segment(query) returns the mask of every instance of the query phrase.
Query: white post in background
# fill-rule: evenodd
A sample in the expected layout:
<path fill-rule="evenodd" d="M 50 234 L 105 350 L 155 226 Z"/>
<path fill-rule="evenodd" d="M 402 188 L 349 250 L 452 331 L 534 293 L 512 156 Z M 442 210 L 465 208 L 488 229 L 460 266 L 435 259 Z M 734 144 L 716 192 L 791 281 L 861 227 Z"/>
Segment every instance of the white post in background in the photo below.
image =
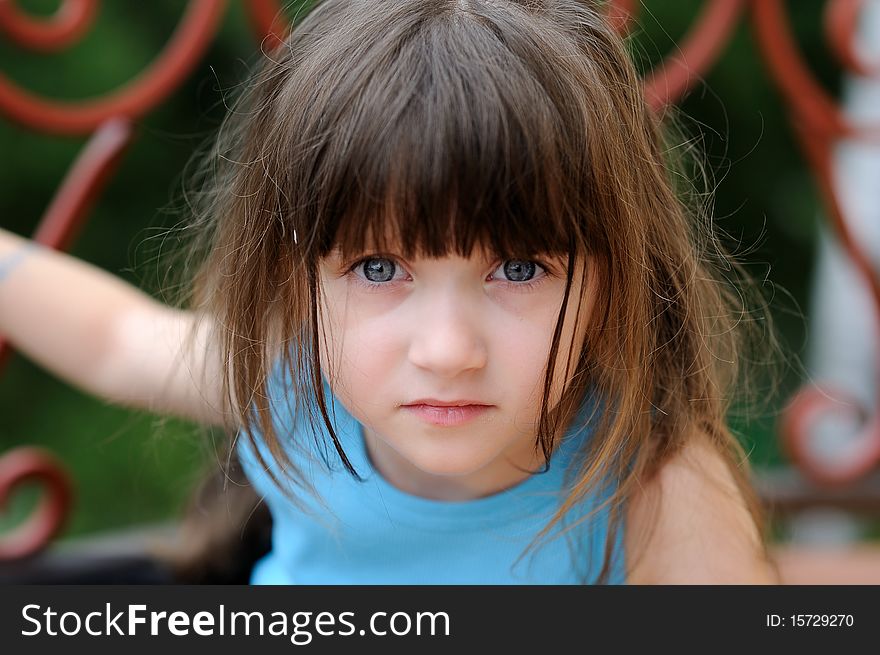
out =
<path fill-rule="evenodd" d="M 867 283 L 856 269 L 824 216 L 819 216 L 819 242 L 809 314 L 811 318 L 806 366 L 815 383 L 845 390 L 871 411 L 880 411 L 876 404 L 878 389 L 878 330 L 876 313 Z M 842 211 L 856 241 L 874 263 L 880 263 L 880 144 L 857 139 L 844 139 L 839 142 L 833 153 L 832 167 L 835 186 Z M 861 523 L 843 512 L 817 510 L 800 515 L 791 524 L 792 540 L 831 543 L 851 542 L 859 539 Z M 865 77 L 849 73 L 844 81 L 844 111 L 853 124 L 880 124 L 880 76 Z M 860 18 L 858 49 L 865 61 L 876 62 L 880 69 L 880 0 L 868 0 Z M 819 427 L 814 445 L 817 452 L 826 452 L 829 458 L 855 435 L 856 427 L 839 420 Z"/>

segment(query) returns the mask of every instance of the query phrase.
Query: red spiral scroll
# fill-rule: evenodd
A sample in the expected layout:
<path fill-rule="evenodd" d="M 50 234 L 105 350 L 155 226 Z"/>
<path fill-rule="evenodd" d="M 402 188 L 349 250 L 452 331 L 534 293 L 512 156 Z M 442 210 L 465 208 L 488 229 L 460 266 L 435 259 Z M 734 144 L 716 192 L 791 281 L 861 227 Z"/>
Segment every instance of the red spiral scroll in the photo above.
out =
<path fill-rule="evenodd" d="M 669 56 L 654 70 L 650 72 L 644 81 L 644 92 L 649 105 L 657 111 L 664 106 L 678 101 L 711 67 L 723 51 L 732 35 L 733 31 L 746 4 L 746 0 L 710 0 L 705 5 L 691 28 L 673 54 Z"/>
<path fill-rule="evenodd" d="M 8 534 L 0 535 L 0 561 L 10 560 L 32 555 L 45 547 L 63 526 L 71 504 L 72 485 L 61 464 L 48 452 L 38 448 L 23 447 L 4 454 L 0 459 L 0 511 L 7 510 L 6 506 L 16 489 L 27 483 L 37 482 L 45 490 L 36 509 L 25 522 Z"/>
<path fill-rule="evenodd" d="M 880 62 L 866 62 L 857 51 L 855 43 L 855 37 L 859 17 L 865 6 L 865 0 L 836 0 L 828 5 L 825 24 L 828 41 L 833 51 L 843 66 L 853 73 L 864 76 L 872 76 L 880 74 Z"/>
<path fill-rule="evenodd" d="M 136 118 L 150 110 L 177 88 L 190 72 L 214 35 L 225 4 L 222 0 L 193 0 L 166 48 L 145 72 L 119 90 L 97 99 L 65 102 L 43 98 L 22 89 L 0 72 L 0 110 L 16 121 L 37 130 L 60 134 L 87 134 L 108 119 L 116 117 Z"/>
<path fill-rule="evenodd" d="M 96 12 L 97 0 L 63 0 L 54 14 L 47 19 L 37 20 L 19 11 L 15 0 L 1 0 L 0 5 L 0 32 L 4 32 L 9 38 L 22 46 L 41 51 L 52 52 L 68 47 L 80 39 L 89 27 Z"/>

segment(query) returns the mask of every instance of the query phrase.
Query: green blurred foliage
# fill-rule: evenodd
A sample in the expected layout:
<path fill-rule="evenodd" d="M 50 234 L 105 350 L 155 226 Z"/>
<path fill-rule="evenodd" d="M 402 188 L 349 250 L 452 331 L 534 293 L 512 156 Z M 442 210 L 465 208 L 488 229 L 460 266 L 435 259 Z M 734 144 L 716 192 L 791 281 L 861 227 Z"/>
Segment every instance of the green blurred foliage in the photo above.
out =
<path fill-rule="evenodd" d="M 813 179 L 794 141 L 779 94 L 769 78 L 747 21 L 742 20 L 721 58 L 681 104 L 684 129 L 699 141 L 716 182 L 715 212 L 719 226 L 738 241 L 754 277 L 768 280 L 775 318 L 792 361 L 803 355 L 806 331 L 804 318 L 820 204 Z M 195 436 L 192 425 L 115 407 L 82 393 L 17 354 L 0 376 L 0 451 L 24 443 L 45 445 L 65 462 L 77 483 L 76 506 L 66 536 L 168 518 L 175 514 L 205 467 L 214 465 L 213 448 Z M 183 85 L 169 98 L 137 122 L 138 136 L 70 252 L 156 295 L 159 283 L 148 239 L 183 218 L 167 208 L 178 201 L 181 176 L 193 149 L 212 134 L 223 114 L 223 92 L 241 81 L 259 47 L 241 2 L 230 2 L 217 37 Z M 102 3 L 94 26 L 78 44 L 58 54 L 34 54 L 0 38 L 0 71 L 32 92 L 60 99 L 89 98 L 119 88 L 144 70 L 162 49 L 183 13 L 184 3 L 168 0 L 150 3 Z M 0 123 L 0 219 L 4 228 L 29 235 L 86 139 L 40 134 L 2 119 Z M 632 38 L 632 51 L 639 66 L 646 70 L 675 48 L 704 2 L 647 0 Z M 800 381 L 796 368 L 790 366 L 769 410 L 739 416 L 732 422 L 758 466 L 781 462 L 775 431 L 776 411 Z M 833 94 L 837 92 L 840 74 L 825 45 L 821 20 L 822 0 L 799 0 L 792 16 L 798 41 L 815 74 Z M 51 14 L 59 2 L 30 0 L 18 4 L 33 14 Z M 22 493 L 5 521 L 8 525 L 25 512 L 34 494 Z"/>

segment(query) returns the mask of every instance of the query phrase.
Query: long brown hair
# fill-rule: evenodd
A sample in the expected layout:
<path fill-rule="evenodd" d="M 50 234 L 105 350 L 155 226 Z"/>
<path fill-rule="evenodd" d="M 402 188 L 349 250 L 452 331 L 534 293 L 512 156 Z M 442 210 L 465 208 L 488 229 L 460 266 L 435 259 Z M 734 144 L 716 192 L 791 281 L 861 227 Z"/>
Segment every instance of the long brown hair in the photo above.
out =
<path fill-rule="evenodd" d="M 709 197 L 688 186 L 693 170 L 670 156 L 680 144 L 646 105 L 626 47 L 592 2 L 573 0 L 325 0 L 309 10 L 280 47 L 266 54 L 238 97 L 197 180 L 190 244 L 181 271 L 190 276 L 181 304 L 216 317 L 216 339 L 225 365 L 224 392 L 243 439 L 262 439 L 292 481 L 308 490 L 275 429 L 267 377 L 279 361 L 308 409 L 314 439 L 325 429 L 347 471 L 356 474 L 332 427 L 321 386 L 318 263 L 337 245 L 346 260 L 364 252 L 371 238 L 382 248 L 401 244 L 404 256 L 469 256 L 476 245 L 502 257 L 521 258 L 544 252 L 568 255 L 565 295 L 549 351 L 536 444 L 548 458 L 560 426 L 568 425 L 589 388 L 606 401 L 595 419 L 595 434 L 573 465 L 564 502 L 530 547 L 535 546 L 574 506 L 594 492 L 605 493 L 610 526 L 598 582 L 608 581 L 627 500 L 696 434 L 705 435 L 726 460 L 761 534 L 768 529 L 750 480 L 746 454 L 725 421 L 736 393 L 746 389 L 743 363 L 756 345 L 775 346 L 769 313 L 739 261 L 725 249 L 711 219 Z M 572 261 L 587 253 L 599 282 L 590 320 L 576 329 L 585 338 L 573 370 L 556 371 L 561 325 L 572 287 Z M 567 384 L 558 405 L 548 408 L 551 381 L 562 374 Z"/>

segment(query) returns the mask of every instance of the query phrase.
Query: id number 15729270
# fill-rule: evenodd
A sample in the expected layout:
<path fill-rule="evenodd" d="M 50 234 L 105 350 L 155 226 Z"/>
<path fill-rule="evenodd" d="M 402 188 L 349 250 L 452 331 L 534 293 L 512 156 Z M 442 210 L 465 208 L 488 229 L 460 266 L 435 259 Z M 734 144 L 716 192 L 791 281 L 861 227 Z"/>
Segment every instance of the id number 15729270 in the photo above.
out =
<path fill-rule="evenodd" d="M 777 614 L 766 614 L 766 627 L 852 627 L 854 624 L 854 618 L 852 614 L 793 614 L 785 616 Z"/>

